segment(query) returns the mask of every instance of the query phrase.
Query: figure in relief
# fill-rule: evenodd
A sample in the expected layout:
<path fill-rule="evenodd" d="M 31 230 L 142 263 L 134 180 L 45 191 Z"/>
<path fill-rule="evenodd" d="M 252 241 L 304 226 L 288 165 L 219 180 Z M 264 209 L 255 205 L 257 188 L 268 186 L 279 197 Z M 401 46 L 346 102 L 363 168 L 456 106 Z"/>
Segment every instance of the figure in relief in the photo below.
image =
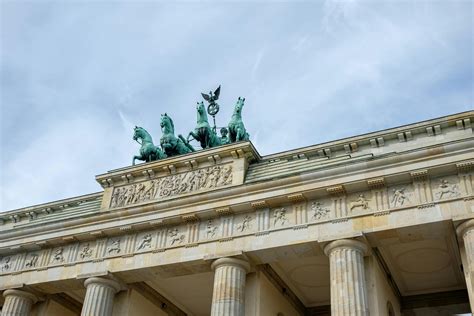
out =
<path fill-rule="evenodd" d="M 162 150 L 158 147 L 153 144 L 153 141 L 151 136 L 144 128 L 135 126 L 134 131 L 133 140 L 137 141 L 141 146 L 139 153 L 140 154 L 133 157 L 132 165 L 135 165 L 135 160 L 139 160 L 147 162 L 156 161 L 154 160 L 163 159 L 167 157 Z"/>
<path fill-rule="evenodd" d="M 36 266 L 38 259 L 38 255 L 36 254 L 31 254 L 30 258 L 25 261 L 25 267 L 28 268 L 32 268 Z"/>
<path fill-rule="evenodd" d="M 176 228 L 172 229 L 171 228 L 168 232 L 170 239 L 170 245 L 174 245 L 176 243 L 181 244 L 179 243 L 183 243 L 185 237 L 183 234 L 179 235 L 179 230 Z"/>
<path fill-rule="evenodd" d="M 121 250 L 120 245 L 120 239 L 115 239 L 111 242 L 110 246 L 107 247 L 107 253 L 110 254 L 114 252 L 117 254 L 118 252 L 119 254 Z"/>
<path fill-rule="evenodd" d="M 457 185 L 455 184 L 451 184 L 448 180 L 444 179 L 442 180 L 441 180 L 439 185 L 438 187 L 438 191 L 436 195 L 438 199 L 449 198 L 455 197 L 459 195 L 459 190 Z"/>
<path fill-rule="evenodd" d="M 216 233 L 218 227 L 213 224 L 213 220 L 208 220 L 206 228 L 207 238 L 209 239 L 215 237 Z"/>
<path fill-rule="evenodd" d="M 11 257 L 5 257 L 4 261 L 2 265 L 2 271 L 8 271 L 10 269 L 11 265 Z"/>
<path fill-rule="evenodd" d="M 137 248 L 137 250 L 145 249 L 146 248 L 151 248 L 152 235 L 149 233 L 148 233 L 143 236 L 141 241 Z"/>
<path fill-rule="evenodd" d="M 239 230 L 241 232 L 246 231 L 244 230 L 250 229 L 250 222 L 252 218 L 251 216 L 247 215 L 244 218 L 242 223 L 237 226 L 237 230 Z"/>
<path fill-rule="evenodd" d="M 92 249 L 90 247 L 89 243 L 88 243 L 84 245 L 80 253 L 81 260 L 82 259 L 88 258 L 92 256 Z"/>
<path fill-rule="evenodd" d="M 319 202 L 313 202 L 311 208 L 312 212 L 313 210 L 313 214 L 312 218 L 317 220 L 319 219 L 326 218 L 328 215 L 330 211 L 328 208 L 324 208 L 321 202 L 317 201 Z"/>
<path fill-rule="evenodd" d="M 392 203 L 394 207 L 399 207 L 404 205 L 406 201 L 407 203 L 409 200 L 405 192 L 405 188 L 399 188 L 393 190 Z"/>
<path fill-rule="evenodd" d="M 274 226 L 276 226 L 278 222 L 282 227 L 287 221 L 286 212 L 286 209 L 284 208 L 274 209 L 274 223 L 273 221 Z"/>
<path fill-rule="evenodd" d="M 358 198 L 354 201 L 350 203 L 350 208 L 351 212 L 354 208 L 360 207 L 365 210 L 369 208 L 368 204 L 369 202 L 369 200 L 365 198 L 366 197 L 362 194 L 360 194 Z"/>
<path fill-rule="evenodd" d="M 63 262 L 64 260 L 63 254 L 64 250 L 62 247 L 54 250 L 53 257 L 53 262 Z"/>
<path fill-rule="evenodd" d="M 210 189 L 231 184 L 233 179 L 232 172 L 232 166 L 228 164 L 224 165 L 218 165 L 210 167 L 173 175 L 126 186 L 115 188 L 111 199 L 111 208 L 125 206 L 165 197 L 169 197 L 192 192 L 204 189 Z"/>

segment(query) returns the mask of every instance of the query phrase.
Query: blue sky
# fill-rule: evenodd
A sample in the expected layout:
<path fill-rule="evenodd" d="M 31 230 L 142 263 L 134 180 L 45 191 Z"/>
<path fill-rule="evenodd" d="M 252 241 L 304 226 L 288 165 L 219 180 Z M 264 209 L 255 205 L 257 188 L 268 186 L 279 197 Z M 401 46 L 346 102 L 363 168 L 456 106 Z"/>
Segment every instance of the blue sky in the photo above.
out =
<path fill-rule="evenodd" d="M 472 1 L 232 1 L 179 2 L 147 1 L 3 1 L 0 5 L 0 44 L 1 158 L 1 211 L 99 191 L 101 187 L 93 180 L 96 174 L 131 164 L 131 157 L 138 152 L 138 145 L 131 139 L 134 125 L 146 127 L 158 144 L 161 134 L 159 124 L 160 114 L 167 112 L 174 120 L 177 132 L 186 134 L 195 127 L 195 103 L 201 99 L 199 94 L 222 85 L 218 126 L 227 125 L 238 95 L 246 98 L 243 116 L 252 141 L 263 155 L 473 109 L 474 95 L 474 10 Z"/>

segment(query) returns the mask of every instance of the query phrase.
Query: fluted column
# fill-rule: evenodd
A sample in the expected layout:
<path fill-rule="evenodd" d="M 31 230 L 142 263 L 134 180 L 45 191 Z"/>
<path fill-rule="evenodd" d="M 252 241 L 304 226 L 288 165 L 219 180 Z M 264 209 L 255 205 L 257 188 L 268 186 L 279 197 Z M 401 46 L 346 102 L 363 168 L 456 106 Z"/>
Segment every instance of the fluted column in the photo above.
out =
<path fill-rule="evenodd" d="M 462 242 L 460 246 L 460 250 L 463 267 L 464 274 L 470 302 L 471 311 L 474 311 L 474 220 L 472 219 L 461 224 L 457 229 L 457 233 Z"/>
<path fill-rule="evenodd" d="M 330 281 L 331 287 L 330 291 L 331 297 L 331 316 L 369 315 L 366 283 L 364 269 L 364 256 L 367 252 L 367 247 L 364 243 L 354 240 L 343 239 L 331 242 L 323 249 L 330 261 Z"/>
<path fill-rule="evenodd" d="M 120 290 L 120 285 L 117 281 L 109 279 L 98 277 L 90 277 L 83 283 L 86 288 L 86 294 L 81 314 L 83 316 L 108 316 L 112 315 L 114 297 L 116 293 Z"/>
<path fill-rule="evenodd" d="M 36 296 L 30 293 L 21 290 L 9 289 L 4 292 L 3 295 L 5 298 L 5 300 L 1 314 L 3 316 L 28 316 L 30 312 L 32 305 L 37 302 Z"/>
<path fill-rule="evenodd" d="M 212 269 L 215 270 L 213 294 L 212 303 L 211 316 L 243 316 L 245 313 L 245 306 L 244 302 L 245 294 L 244 292 L 245 288 L 246 275 L 250 268 L 248 261 L 232 258 L 220 258 L 213 262 Z"/>

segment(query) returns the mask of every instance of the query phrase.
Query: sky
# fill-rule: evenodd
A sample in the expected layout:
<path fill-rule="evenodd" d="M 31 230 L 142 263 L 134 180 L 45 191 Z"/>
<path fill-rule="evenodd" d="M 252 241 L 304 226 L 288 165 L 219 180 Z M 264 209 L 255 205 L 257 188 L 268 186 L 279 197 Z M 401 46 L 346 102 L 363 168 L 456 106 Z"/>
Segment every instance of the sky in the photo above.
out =
<path fill-rule="evenodd" d="M 360 1 L 356 0 L 298 1 L 11 1 L 0 0 L 0 212 L 75 196 L 102 191 L 94 177 L 109 170 L 130 165 L 140 146 L 132 140 L 134 125 L 142 126 L 149 131 L 157 144 L 161 135 L 159 123 L 161 114 L 166 112 L 174 121 L 177 133 L 187 135 L 196 125 L 196 102 L 202 100 L 200 94 L 222 85 L 217 126 L 227 126 L 238 96 L 246 98 L 243 114 L 244 123 L 257 150 L 264 155 L 474 109 L 474 1 Z"/>

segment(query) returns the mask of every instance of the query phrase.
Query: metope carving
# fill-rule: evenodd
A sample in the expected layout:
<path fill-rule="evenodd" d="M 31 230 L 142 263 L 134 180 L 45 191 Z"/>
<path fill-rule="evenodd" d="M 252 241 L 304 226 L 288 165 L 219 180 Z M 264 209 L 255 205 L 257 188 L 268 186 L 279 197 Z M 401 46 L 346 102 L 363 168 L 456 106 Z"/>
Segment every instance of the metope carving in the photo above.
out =
<path fill-rule="evenodd" d="M 319 202 L 313 202 L 311 206 L 311 211 L 313 212 L 312 219 L 316 220 L 323 219 L 327 218 L 329 216 L 330 210 L 329 208 L 324 207 L 322 203 L 318 201 Z"/>
<path fill-rule="evenodd" d="M 142 250 L 146 248 L 151 248 L 152 236 L 149 232 L 142 237 L 142 238 L 137 248 L 137 250 Z"/>
<path fill-rule="evenodd" d="M 391 202 L 392 202 L 393 207 L 402 207 L 406 203 L 410 202 L 408 197 L 405 191 L 407 189 L 403 187 L 400 188 L 394 189 L 393 188 L 393 193 Z"/>
<path fill-rule="evenodd" d="M 176 228 L 172 229 L 171 228 L 168 232 L 168 235 L 170 239 L 170 245 L 172 246 L 175 244 L 181 244 L 184 242 L 185 236 L 184 234 L 179 234 L 179 230 Z"/>
<path fill-rule="evenodd" d="M 207 238 L 210 239 L 214 237 L 215 237 L 216 233 L 218 227 L 214 225 L 213 220 L 208 220 L 206 227 Z"/>
<path fill-rule="evenodd" d="M 219 165 L 169 176 L 147 181 L 122 187 L 118 187 L 114 189 L 110 205 L 111 208 L 122 207 L 153 200 L 171 197 L 182 194 L 221 187 L 231 184 L 233 177 L 231 165 Z"/>
<path fill-rule="evenodd" d="M 55 263 L 60 263 L 64 262 L 64 249 L 62 247 L 54 250 L 52 258 L 52 262 Z"/>
<path fill-rule="evenodd" d="M 436 196 L 437 199 L 440 200 L 444 198 L 451 198 L 459 196 L 460 194 L 457 184 L 453 184 L 448 181 L 448 180 L 444 179 L 442 180 L 441 180 L 439 185 L 437 189 Z"/>
<path fill-rule="evenodd" d="M 11 267 L 11 257 L 5 257 L 4 261 L 1 267 L 1 270 L 4 271 L 8 271 Z"/>
<path fill-rule="evenodd" d="M 281 227 L 282 226 L 288 221 L 286 215 L 286 209 L 284 208 L 278 208 L 280 209 L 275 209 L 273 215 L 274 219 L 273 223 L 276 227 L 278 223 Z"/>
<path fill-rule="evenodd" d="M 121 252 L 120 241 L 120 239 L 116 239 L 111 242 L 111 243 L 107 248 L 107 253 L 110 254 L 114 253 L 117 254 Z"/>
<path fill-rule="evenodd" d="M 251 216 L 247 215 L 246 215 L 241 223 L 237 225 L 237 230 L 241 232 L 245 232 L 244 231 L 251 228 L 251 226 L 250 222 L 252 218 Z"/>
<path fill-rule="evenodd" d="M 25 261 L 25 267 L 28 268 L 32 268 L 36 267 L 38 261 L 38 257 L 40 257 L 36 254 L 31 254 L 29 258 Z"/>
<path fill-rule="evenodd" d="M 366 198 L 365 198 L 364 194 L 360 194 L 357 199 L 351 202 L 350 203 L 350 209 L 351 211 L 357 208 L 361 208 L 361 209 L 365 210 L 369 209 L 369 200 Z"/>
<path fill-rule="evenodd" d="M 92 249 L 89 244 L 85 244 L 81 250 L 80 255 L 81 259 L 83 259 L 83 260 L 91 257 L 92 255 Z"/>

